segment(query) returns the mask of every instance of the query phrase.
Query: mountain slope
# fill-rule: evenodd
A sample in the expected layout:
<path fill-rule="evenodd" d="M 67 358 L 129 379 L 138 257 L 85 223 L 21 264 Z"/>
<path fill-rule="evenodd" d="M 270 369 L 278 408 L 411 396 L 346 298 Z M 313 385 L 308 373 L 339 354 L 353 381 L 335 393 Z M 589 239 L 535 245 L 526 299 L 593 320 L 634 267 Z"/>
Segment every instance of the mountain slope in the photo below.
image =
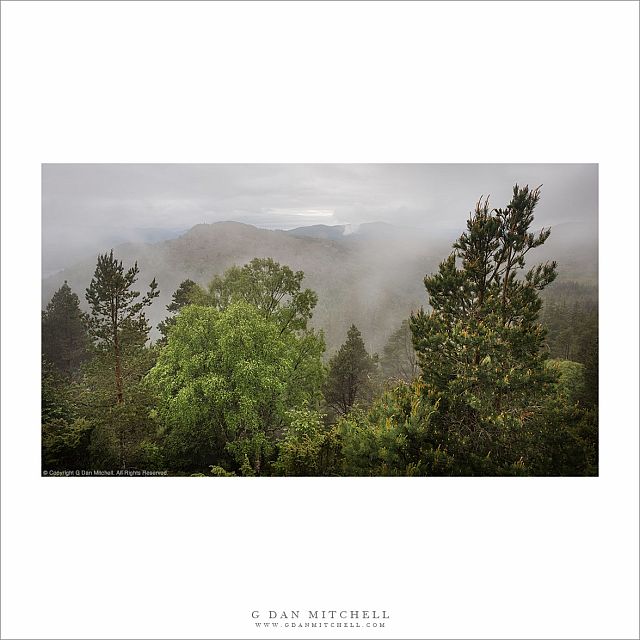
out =
<path fill-rule="evenodd" d="M 324 329 L 329 351 L 334 350 L 344 341 L 347 329 L 354 322 L 361 329 L 370 349 L 381 350 L 387 337 L 406 316 L 424 300 L 422 281 L 425 273 L 437 263 L 439 256 L 411 255 L 395 249 L 384 251 L 375 243 L 338 240 L 320 237 L 301 237 L 288 232 L 267 230 L 235 222 L 225 222 L 206 225 L 197 225 L 178 238 L 154 244 L 124 244 L 115 248 L 115 255 L 127 265 L 137 261 L 140 268 L 138 290 L 143 291 L 154 276 L 158 280 L 161 294 L 147 313 L 154 326 L 167 315 L 165 308 L 182 279 L 190 278 L 203 285 L 234 264 L 241 265 L 256 257 L 269 257 L 305 273 L 304 285 L 316 291 L 319 297 L 313 320 L 313 326 Z M 94 256 L 43 280 L 42 296 L 43 306 L 65 279 L 82 300 L 95 268 Z"/>
<path fill-rule="evenodd" d="M 154 244 L 130 243 L 115 247 L 115 255 L 127 265 L 137 261 L 140 267 L 139 290 L 144 292 L 149 282 L 156 276 L 161 293 L 147 314 L 154 326 L 167 315 L 166 308 L 174 291 L 184 279 L 189 278 L 205 286 L 215 274 L 220 274 L 234 264 L 241 265 L 256 257 L 269 257 L 305 273 L 304 286 L 316 291 L 319 298 L 312 324 L 324 330 L 329 353 L 335 351 L 345 339 L 348 328 L 353 322 L 361 329 L 368 349 L 380 352 L 389 336 L 413 310 L 427 303 L 422 279 L 426 274 L 434 271 L 451 250 L 450 240 L 432 238 L 424 231 L 383 224 L 363 224 L 354 232 L 344 235 L 344 228 L 321 225 L 288 231 L 274 231 L 234 222 L 197 225 L 179 237 Z M 560 279 L 563 279 L 563 258 L 572 260 L 572 272 L 585 274 L 585 264 L 595 263 L 594 249 L 582 243 L 571 245 L 572 230 L 562 229 L 554 248 L 551 238 L 543 249 L 532 253 L 532 263 L 555 256 L 560 261 Z M 42 284 L 42 304 L 46 304 L 65 279 L 82 300 L 95 268 L 95 255 L 45 279 Z"/>

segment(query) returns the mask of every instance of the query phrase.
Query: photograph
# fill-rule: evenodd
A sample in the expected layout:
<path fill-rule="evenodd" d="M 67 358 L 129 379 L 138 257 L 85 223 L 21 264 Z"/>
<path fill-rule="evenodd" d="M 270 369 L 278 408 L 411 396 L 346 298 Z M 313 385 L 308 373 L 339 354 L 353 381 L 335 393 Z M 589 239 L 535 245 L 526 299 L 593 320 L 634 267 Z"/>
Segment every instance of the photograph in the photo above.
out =
<path fill-rule="evenodd" d="M 0 640 L 638 640 L 640 632 L 640 362 L 640 201 L 640 2 L 623 0 L 537 2 L 365 0 L 129 1 L 0 1 L 1 253 Z"/>
<path fill-rule="evenodd" d="M 598 166 L 593 164 L 44 164 L 42 170 L 42 474 L 46 476 L 598 476 Z"/>

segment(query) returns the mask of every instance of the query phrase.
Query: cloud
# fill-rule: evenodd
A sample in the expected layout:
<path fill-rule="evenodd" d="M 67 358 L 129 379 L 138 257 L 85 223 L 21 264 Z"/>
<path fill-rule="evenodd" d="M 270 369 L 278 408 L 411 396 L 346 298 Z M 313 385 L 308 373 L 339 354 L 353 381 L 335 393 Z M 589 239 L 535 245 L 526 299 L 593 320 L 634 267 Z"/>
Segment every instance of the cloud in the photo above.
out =
<path fill-rule="evenodd" d="M 537 215 L 540 224 L 548 225 L 579 219 L 595 229 L 597 218 L 597 165 L 539 164 L 444 164 L 46 164 L 42 169 L 43 270 L 62 267 L 71 260 L 104 248 L 106 243 L 138 239 L 141 229 L 158 230 L 158 234 L 203 223 L 232 220 L 267 228 L 288 228 L 313 224 L 360 224 L 364 222 L 380 221 L 406 226 L 439 229 L 460 228 L 480 194 L 492 194 L 492 205 L 501 206 L 508 202 L 513 184 L 544 185 Z"/>

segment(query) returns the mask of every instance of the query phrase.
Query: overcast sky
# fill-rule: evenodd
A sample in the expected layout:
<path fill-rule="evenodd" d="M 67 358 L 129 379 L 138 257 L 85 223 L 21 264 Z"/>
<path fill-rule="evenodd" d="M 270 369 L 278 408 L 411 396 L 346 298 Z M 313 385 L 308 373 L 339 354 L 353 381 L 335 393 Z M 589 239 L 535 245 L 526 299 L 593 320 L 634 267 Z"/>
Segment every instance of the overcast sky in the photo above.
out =
<path fill-rule="evenodd" d="M 409 164 L 270 164 L 254 165 L 232 164 L 49 164 L 42 167 L 43 273 L 48 273 L 88 254 L 127 240 L 162 239 L 162 229 L 168 234 L 201 223 L 232 220 L 269 228 L 287 229 L 314 224 L 349 224 L 355 226 L 363 222 L 382 221 L 404 226 L 435 228 L 440 230 L 461 228 L 479 196 L 490 194 L 492 205 L 498 207 L 507 204 L 514 183 L 544 186 L 535 221 L 544 226 L 579 220 L 594 231 L 597 226 L 597 164 L 489 164 L 461 165 Z"/>

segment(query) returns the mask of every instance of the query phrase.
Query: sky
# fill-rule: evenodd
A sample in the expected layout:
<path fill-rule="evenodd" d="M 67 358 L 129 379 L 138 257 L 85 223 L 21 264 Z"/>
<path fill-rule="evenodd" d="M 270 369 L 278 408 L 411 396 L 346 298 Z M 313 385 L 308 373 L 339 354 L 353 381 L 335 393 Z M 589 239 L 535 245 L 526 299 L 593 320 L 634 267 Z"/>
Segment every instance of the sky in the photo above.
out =
<path fill-rule="evenodd" d="M 98 251 L 105 250 L 125 241 L 160 241 L 198 224 L 232 220 L 271 229 L 287 229 L 315 224 L 348 225 L 351 232 L 364 222 L 385 222 L 402 226 L 425 228 L 440 232 L 461 229 L 479 197 L 490 195 L 493 207 L 507 205 L 514 184 L 542 185 L 541 200 L 536 211 L 536 221 L 541 227 L 567 222 L 581 222 L 592 232 L 597 234 L 598 170 L 595 164 L 207 164 L 43 164 L 42 169 L 42 268 L 44 276 Z"/>

